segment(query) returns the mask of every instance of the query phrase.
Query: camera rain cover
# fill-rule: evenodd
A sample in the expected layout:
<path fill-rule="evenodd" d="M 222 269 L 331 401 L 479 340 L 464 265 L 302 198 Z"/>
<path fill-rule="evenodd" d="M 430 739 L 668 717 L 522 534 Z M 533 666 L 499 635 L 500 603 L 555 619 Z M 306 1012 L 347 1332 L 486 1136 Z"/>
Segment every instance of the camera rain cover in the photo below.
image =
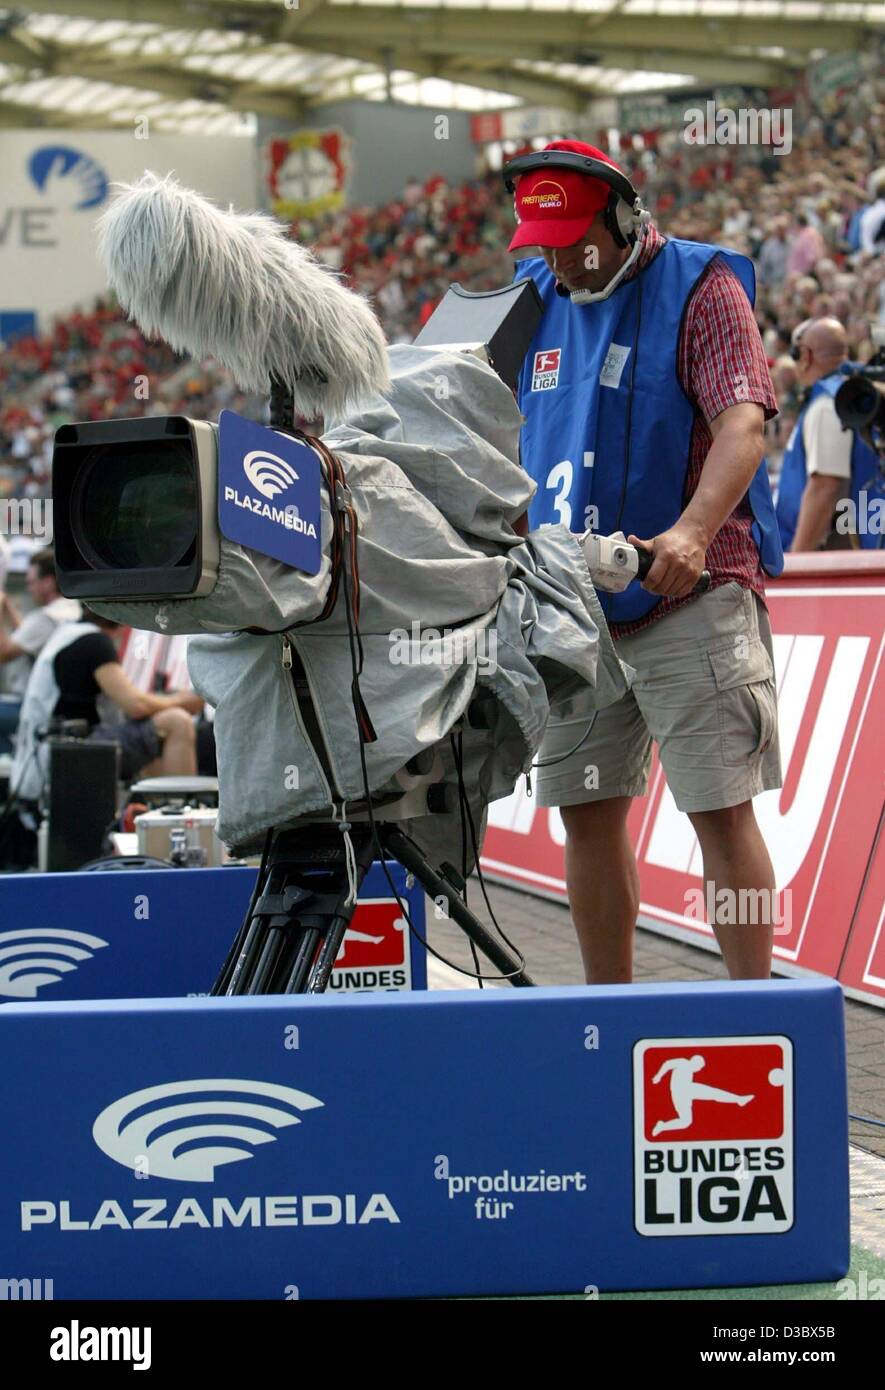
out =
<path fill-rule="evenodd" d="M 321 471 L 319 459 L 310 447 L 293 438 L 224 410 L 219 417 L 218 450 L 218 519 L 220 532 L 230 541 L 315 576 L 321 567 Z"/>

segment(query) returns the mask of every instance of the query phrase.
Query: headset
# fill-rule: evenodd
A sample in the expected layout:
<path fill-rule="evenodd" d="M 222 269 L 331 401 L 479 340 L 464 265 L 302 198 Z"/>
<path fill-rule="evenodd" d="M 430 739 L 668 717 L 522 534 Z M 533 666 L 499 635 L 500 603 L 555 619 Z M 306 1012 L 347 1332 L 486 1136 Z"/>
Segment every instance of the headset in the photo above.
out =
<path fill-rule="evenodd" d="M 801 357 L 802 338 L 813 320 L 811 319 L 806 319 L 793 330 L 789 352 L 789 356 L 794 362 L 798 362 Z"/>
<path fill-rule="evenodd" d="M 527 172 L 549 167 L 565 168 L 603 181 L 611 189 L 604 213 L 604 224 L 618 246 L 624 248 L 633 246 L 649 216 L 642 207 L 641 200 L 631 182 L 620 170 L 601 160 L 571 151 L 545 150 L 519 156 L 505 165 L 502 170 L 505 186 L 512 195 L 515 191 L 515 180 Z"/>

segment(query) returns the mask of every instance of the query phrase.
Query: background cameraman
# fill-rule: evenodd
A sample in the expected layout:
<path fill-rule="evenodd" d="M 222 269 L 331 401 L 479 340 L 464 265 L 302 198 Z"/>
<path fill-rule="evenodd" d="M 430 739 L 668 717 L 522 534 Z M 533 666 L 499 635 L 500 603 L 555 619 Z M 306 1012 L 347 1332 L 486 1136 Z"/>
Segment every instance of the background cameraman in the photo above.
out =
<path fill-rule="evenodd" d="M 877 454 L 853 431 L 843 429 L 835 408 L 835 394 L 846 379 L 839 369 L 848 358 L 848 340 L 844 326 L 834 317 L 806 320 L 797 327 L 792 336 L 791 355 L 796 362 L 798 380 L 804 391 L 802 406 L 784 452 L 777 502 L 777 516 L 784 548 L 794 552 L 813 551 L 823 546 L 830 548 L 877 548 L 882 543 L 879 534 L 838 534 L 833 527 L 834 510 L 841 499 L 850 497 L 859 511 L 859 492 L 880 490 Z"/>
<path fill-rule="evenodd" d="M 0 623 L 7 623 L 12 632 L 0 631 L 0 665 L 8 665 L 6 684 L 10 694 L 23 695 L 35 660 L 42 648 L 62 623 L 78 621 L 82 612 L 79 601 L 62 597 L 58 588 L 53 551 L 47 548 L 37 552 L 31 557 L 26 576 L 26 588 L 35 607 L 22 618 L 15 604 L 5 592 L 0 595 Z"/>

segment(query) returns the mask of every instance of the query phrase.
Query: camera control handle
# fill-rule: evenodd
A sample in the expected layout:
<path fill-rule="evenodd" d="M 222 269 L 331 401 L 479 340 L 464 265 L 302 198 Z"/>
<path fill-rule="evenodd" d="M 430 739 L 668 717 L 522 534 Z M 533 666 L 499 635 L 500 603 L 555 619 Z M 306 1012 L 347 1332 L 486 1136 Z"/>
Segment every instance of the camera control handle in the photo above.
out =
<path fill-rule="evenodd" d="M 654 557 L 652 553 L 639 547 L 636 547 L 638 555 L 638 567 L 637 578 L 641 581 L 646 577 L 653 563 Z M 691 592 L 699 595 L 708 591 L 711 583 L 710 571 L 704 568 Z"/>

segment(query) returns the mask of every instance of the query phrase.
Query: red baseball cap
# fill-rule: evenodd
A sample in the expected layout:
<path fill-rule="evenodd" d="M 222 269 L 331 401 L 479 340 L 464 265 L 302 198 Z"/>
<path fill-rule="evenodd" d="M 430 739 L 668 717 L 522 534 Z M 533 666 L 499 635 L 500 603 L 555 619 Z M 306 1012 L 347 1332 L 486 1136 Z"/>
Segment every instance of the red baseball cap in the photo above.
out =
<path fill-rule="evenodd" d="M 596 216 L 607 204 L 612 189 L 601 180 L 572 170 L 551 165 L 549 169 L 532 170 L 518 178 L 514 198 L 514 206 L 519 225 L 509 245 L 509 251 L 524 246 L 564 247 L 573 244 L 585 233 Z M 549 143 L 544 149 L 568 151 L 600 160 L 615 169 L 620 168 L 601 150 L 579 141 L 561 140 Z"/>

